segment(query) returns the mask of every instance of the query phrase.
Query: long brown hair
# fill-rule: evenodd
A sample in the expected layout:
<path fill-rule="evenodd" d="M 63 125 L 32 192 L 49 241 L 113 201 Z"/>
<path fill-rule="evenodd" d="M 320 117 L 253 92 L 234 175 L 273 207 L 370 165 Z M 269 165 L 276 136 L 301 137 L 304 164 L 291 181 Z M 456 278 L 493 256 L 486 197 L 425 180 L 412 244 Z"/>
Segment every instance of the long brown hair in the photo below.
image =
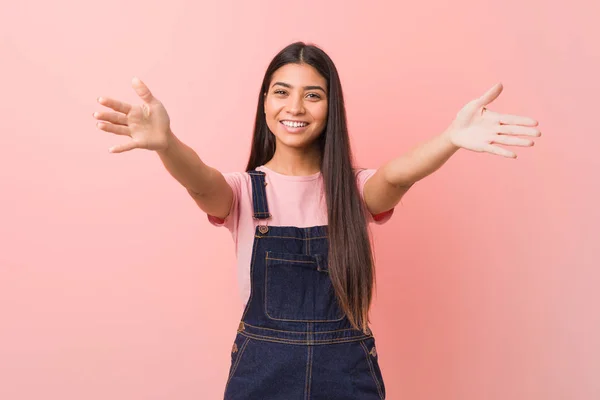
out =
<path fill-rule="evenodd" d="M 282 49 L 273 59 L 266 70 L 259 94 L 251 151 L 246 171 L 250 171 L 267 162 L 273 157 L 276 145 L 275 136 L 270 132 L 265 119 L 263 94 L 268 91 L 268 86 L 276 70 L 289 63 L 308 64 L 315 68 L 327 81 L 328 105 L 328 113 L 326 125 L 321 135 L 316 139 L 321 153 L 321 171 L 323 176 L 328 216 L 329 268 L 330 276 L 339 305 L 354 328 L 362 329 L 366 334 L 369 321 L 368 314 L 372 298 L 373 287 L 375 283 L 374 262 L 370 237 L 365 216 L 366 210 L 362 205 L 356 182 L 341 84 L 335 65 L 326 53 L 314 45 L 296 42 Z"/>

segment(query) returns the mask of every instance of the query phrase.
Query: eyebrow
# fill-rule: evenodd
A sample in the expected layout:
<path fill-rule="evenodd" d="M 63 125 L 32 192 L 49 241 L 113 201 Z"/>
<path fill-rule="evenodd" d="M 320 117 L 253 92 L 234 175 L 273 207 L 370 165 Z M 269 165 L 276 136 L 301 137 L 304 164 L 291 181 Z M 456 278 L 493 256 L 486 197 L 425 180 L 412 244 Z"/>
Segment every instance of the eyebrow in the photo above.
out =
<path fill-rule="evenodd" d="M 322 87 L 317 85 L 312 85 L 314 86 L 305 86 L 304 89 L 307 90 L 320 90 L 324 92 L 322 93 L 326 93 L 326 92 Z M 276 85 L 278 85 L 286 87 L 291 89 L 293 86 L 287 83 L 283 82 L 276 82 L 271 86 L 273 87 Z"/>

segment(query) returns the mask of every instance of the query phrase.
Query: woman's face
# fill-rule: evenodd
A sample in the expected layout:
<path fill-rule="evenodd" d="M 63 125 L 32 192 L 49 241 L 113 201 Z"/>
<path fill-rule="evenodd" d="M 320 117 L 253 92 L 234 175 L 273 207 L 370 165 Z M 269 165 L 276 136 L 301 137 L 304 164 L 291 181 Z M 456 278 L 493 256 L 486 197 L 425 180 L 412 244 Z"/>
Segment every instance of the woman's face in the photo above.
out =
<path fill-rule="evenodd" d="M 306 147 L 315 141 L 321 133 L 326 125 L 328 108 L 327 89 L 327 82 L 312 66 L 305 64 L 287 64 L 275 71 L 269 84 L 268 90 L 265 94 L 264 109 L 267 124 L 272 133 L 276 136 L 278 144 L 294 147 Z"/>

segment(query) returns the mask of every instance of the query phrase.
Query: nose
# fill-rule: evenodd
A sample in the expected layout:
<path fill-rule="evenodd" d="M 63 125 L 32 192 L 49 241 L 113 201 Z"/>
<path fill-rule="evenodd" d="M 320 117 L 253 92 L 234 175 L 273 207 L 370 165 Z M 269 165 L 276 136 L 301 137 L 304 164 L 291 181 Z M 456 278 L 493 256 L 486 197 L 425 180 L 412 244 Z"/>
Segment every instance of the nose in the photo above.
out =
<path fill-rule="evenodd" d="M 290 96 L 289 98 L 288 111 L 289 113 L 295 115 L 305 113 L 303 100 L 301 96 Z"/>

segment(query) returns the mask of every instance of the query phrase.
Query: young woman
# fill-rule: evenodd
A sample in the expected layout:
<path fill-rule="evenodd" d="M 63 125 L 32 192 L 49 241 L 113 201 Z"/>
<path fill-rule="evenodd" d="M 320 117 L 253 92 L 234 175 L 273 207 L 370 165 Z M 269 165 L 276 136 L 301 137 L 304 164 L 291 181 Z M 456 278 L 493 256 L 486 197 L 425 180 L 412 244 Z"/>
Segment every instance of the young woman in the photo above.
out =
<path fill-rule="evenodd" d="M 97 101 L 115 111 L 94 113 L 99 129 L 132 138 L 128 143 L 110 148 L 111 153 L 119 153 L 137 148 L 156 151 L 167 169 L 186 189 L 213 225 L 228 227 L 236 244 L 240 292 L 244 309 L 231 353 L 231 365 L 225 391 L 225 399 L 362 399 L 385 399 L 385 389 L 368 315 L 374 282 L 374 266 L 368 230 L 368 223 L 382 224 L 390 219 L 397 203 L 412 185 L 441 167 L 459 148 L 516 158 L 515 153 L 493 144 L 532 146 L 534 141 L 516 135 L 537 137 L 541 134 L 534 119 L 497 113 L 485 108 L 502 92 L 502 84 L 497 84 L 481 97 L 466 104 L 445 131 L 377 169 L 354 169 L 340 79 L 332 60 L 317 46 L 296 42 L 281 50 L 269 64 L 261 86 L 249 160 L 245 171 L 224 174 L 202 162 L 196 153 L 173 134 L 167 112 L 161 103 L 139 79 L 133 78 L 133 87 L 142 100 L 140 105 L 132 105 L 105 97 Z"/>

